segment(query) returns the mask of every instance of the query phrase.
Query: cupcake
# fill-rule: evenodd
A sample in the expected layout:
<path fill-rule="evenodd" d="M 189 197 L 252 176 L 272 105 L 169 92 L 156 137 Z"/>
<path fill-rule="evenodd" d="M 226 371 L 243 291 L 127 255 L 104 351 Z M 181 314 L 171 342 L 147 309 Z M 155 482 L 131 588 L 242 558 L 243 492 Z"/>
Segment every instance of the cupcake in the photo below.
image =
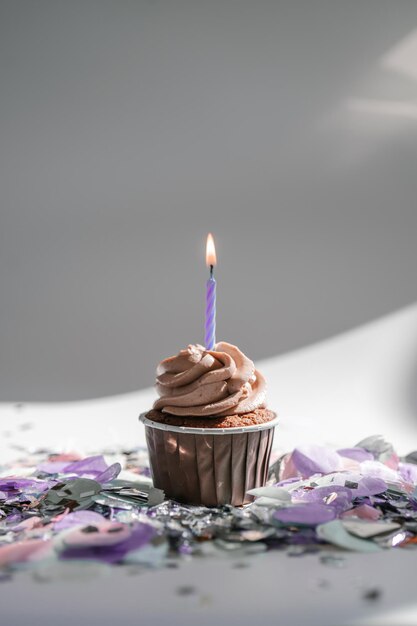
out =
<path fill-rule="evenodd" d="M 156 390 L 159 396 L 150 411 L 141 415 L 140 419 L 145 425 L 151 470 L 155 487 L 163 489 L 167 497 L 184 503 L 209 506 L 229 504 L 238 506 L 250 501 L 249 490 L 265 484 L 277 415 L 266 407 L 266 381 L 251 361 L 236 346 L 220 341 L 212 351 L 198 345 L 190 345 L 175 356 L 163 360 L 157 367 Z"/>

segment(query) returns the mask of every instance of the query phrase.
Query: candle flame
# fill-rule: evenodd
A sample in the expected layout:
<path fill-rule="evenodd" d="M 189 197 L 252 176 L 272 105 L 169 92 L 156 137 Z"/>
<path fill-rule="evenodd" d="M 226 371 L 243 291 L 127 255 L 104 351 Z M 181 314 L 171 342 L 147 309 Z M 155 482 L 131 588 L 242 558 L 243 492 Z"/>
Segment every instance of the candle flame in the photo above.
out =
<path fill-rule="evenodd" d="M 216 260 L 216 254 L 214 242 L 213 237 L 211 233 L 209 233 L 207 237 L 206 250 L 206 262 L 207 266 L 215 266 L 217 261 Z"/>

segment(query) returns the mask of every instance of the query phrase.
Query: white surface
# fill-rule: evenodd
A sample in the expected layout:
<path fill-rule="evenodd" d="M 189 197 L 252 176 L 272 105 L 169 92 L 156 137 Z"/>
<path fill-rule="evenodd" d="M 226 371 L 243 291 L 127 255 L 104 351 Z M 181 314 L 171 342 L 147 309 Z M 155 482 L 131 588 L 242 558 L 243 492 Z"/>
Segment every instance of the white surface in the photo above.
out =
<path fill-rule="evenodd" d="M 16 597 L 23 592 L 38 599 L 33 615 L 45 625 L 54 623 L 58 614 L 62 625 L 73 622 L 81 607 L 90 624 L 104 624 L 122 616 L 125 624 L 135 623 L 139 614 L 146 618 L 146 624 L 173 624 L 172 614 L 183 623 L 216 623 L 227 614 L 228 623 L 252 624 L 257 614 L 269 618 L 285 615 L 285 624 L 347 624 L 349 620 L 391 610 L 414 600 L 415 552 L 396 551 L 373 556 L 347 554 L 347 567 L 338 570 L 323 566 L 316 557 L 291 558 L 278 552 L 243 559 L 249 567 L 230 572 L 231 562 L 213 558 L 183 564 L 179 570 L 157 571 L 132 579 L 120 572 L 87 584 L 71 583 L 68 589 L 61 584 L 37 586 L 26 576 L 13 583 L 1 585 L 2 613 L 9 625 L 26 623 L 30 604 L 16 606 Z M 372 433 L 380 433 L 393 442 L 400 454 L 417 448 L 417 407 L 413 406 L 416 371 L 417 305 L 362 328 L 292 354 L 257 364 L 268 378 L 270 406 L 281 415 L 274 444 L 283 451 L 300 443 L 315 442 L 347 446 Z M 143 426 L 138 423 L 138 414 L 151 406 L 154 392 L 150 389 L 128 395 L 77 403 L 46 405 L 2 405 L 0 411 L 2 459 L 11 458 L 19 453 L 10 443 L 36 448 L 40 446 L 66 451 L 75 450 L 85 453 L 103 448 L 112 449 L 144 443 Z M 363 602 L 362 591 L 375 585 L 384 589 L 382 600 L 372 604 Z M 410 609 L 405 613 L 392 613 L 390 623 L 400 624 L 400 619 L 417 619 L 417 610 Z M 187 598 L 174 595 L 177 587 L 190 584 L 196 587 L 196 593 Z M 69 612 L 68 604 L 73 592 L 81 595 L 76 607 Z M 385 618 L 373 618 L 372 625 L 389 624 Z"/>

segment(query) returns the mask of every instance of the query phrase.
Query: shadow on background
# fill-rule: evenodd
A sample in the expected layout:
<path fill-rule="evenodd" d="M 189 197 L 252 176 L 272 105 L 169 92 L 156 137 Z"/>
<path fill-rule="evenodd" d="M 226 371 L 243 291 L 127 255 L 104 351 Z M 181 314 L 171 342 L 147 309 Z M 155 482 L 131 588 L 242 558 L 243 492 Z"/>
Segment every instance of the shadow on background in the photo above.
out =
<path fill-rule="evenodd" d="M 379 317 L 415 301 L 417 179 L 415 175 L 417 118 L 392 115 L 392 108 L 358 107 L 357 102 L 397 99 L 406 104 L 416 99 L 416 80 L 382 64 L 387 53 L 417 27 L 417 4 L 373 1 L 338 4 L 321 1 L 239 3 L 239 12 L 233 2 L 99 2 L 54 4 L 42 2 L 3 3 L 0 20 L 2 105 L 0 115 L 2 138 L 0 157 L 0 292 L 3 300 L 0 327 L 0 401 L 63 401 L 123 393 L 152 384 L 156 362 L 189 343 L 203 340 L 204 288 L 204 247 L 207 231 L 215 233 L 218 255 L 218 337 L 237 344 L 254 359 L 277 355 L 320 340 Z"/>

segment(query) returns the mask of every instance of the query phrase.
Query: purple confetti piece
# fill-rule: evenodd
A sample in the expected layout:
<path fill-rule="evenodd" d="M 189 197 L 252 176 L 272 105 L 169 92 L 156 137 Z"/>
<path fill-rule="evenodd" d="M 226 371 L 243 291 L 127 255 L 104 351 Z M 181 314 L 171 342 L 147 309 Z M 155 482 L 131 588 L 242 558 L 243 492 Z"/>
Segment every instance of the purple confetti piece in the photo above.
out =
<path fill-rule="evenodd" d="M 104 471 L 96 476 L 95 479 L 98 483 L 104 484 L 109 482 L 113 480 L 118 476 L 122 469 L 120 463 L 116 462 L 110 466 Z"/>
<path fill-rule="evenodd" d="M 362 448 L 356 447 L 352 448 L 346 448 L 337 450 L 337 453 L 341 456 L 359 462 L 359 463 L 365 461 L 370 460 L 374 460 L 372 453 Z"/>
<path fill-rule="evenodd" d="M 417 465 L 410 463 L 406 463 L 400 462 L 398 468 L 399 473 L 402 478 L 408 483 L 417 484 Z"/>
<path fill-rule="evenodd" d="M 326 474 L 342 469 L 342 462 L 340 456 L 334 451 L 326 447 L 314 445 L 306 445 L 295 448 L 291 456 L 291 460 L 299 473 L 305 478 L 317 473 Z"/>
<path fill-rule="evenodd" d="M 52 474 L 63 473 L 68 465 L 68 461 L 48 461 L 42 463 L 37 466 L 37 472 L 42 472 L 48 474 Z"/>
<path fill-rule="evenodd" d="M 273 484 L 275 485 L 273 486 L 280 487 L 294 483 L 298 482 L 300 481 L 300 477 L 296 476 L 297 477 L 293 477 L 282 480 Z"/>
<path fill-rule="evenodd" d="M 334 507 L 327 506 L 323 504 L 312 503 L 310 504 L 301 504 L 279 509 L 273 513 L 273 517 L 279 521 L 286 524 L 315 525 L 327 522 L 336 518 L 336 511 Z"/>
<path fill-rule="evenodd" d="M 23 520 L 23 515 L 22 515 L 19 513 L 11 513 L 11 514 L 7 516 L 7 522 L 11 524 L 17 523 Z"/>
<path fill-rule="evenodd" d="M 98 455 L 96 456 L 88 457 L 84 459 L 72 462 L 66 465 L 63 472 L 70 474 L 75 474 L 79 476 L 84 476 L 88 475 L 95 476 L 105 471 L 108 467 L 102 455 Z"/>
<path fill-rule="evenodd" d="M 64 517 L 54 524 L 54 529 L 60 531 L 80 525 L 98 524 L 106 521 L 104 517 L 98 513 L 91 511 L 85 510 L 81 510 L 65 515 Z"/>
<path fill-rule="evenodd" d="M 369 476 L 365 476 L 360 480 L 356 489 L 352 489 L 353 496 L 358 497 L 371 496 L 380 494 L 386 491 L 388 487 L 386 483 L 382 479 Z"/>
<path fill-rule="evenodd" d="M 51 482 L 39 480 L 24 478 L 8 477 L 0 480 L 0 491 L 5 492 L 29 491 L 42 492 L 50 488 Z"/>
<path fill-rule="evenodd" d="M 351 490 L 346 487 L 335 485 L 331 485 L 310 489 L 299 489 L 292 492 L 291 495 L 294 502 L 307 502 L 323 504 L 333 507 L 338 513 L 340 513 L 350 508 L 352 504 L 353 495 Z"/>
<path fill-rule="evenodd" d="M 132 551 L 140 548 L 148 544 L 156 536 L 156 531 L 151 525 L 143 523 L 138 523 L 133 526 L 131 534 L 129 538 L 121 542 L 111 546 L 100 546 L 81 548 L 74 548 L 68 549 L 60 554 L 60 558 L 67 559 L 88 559 L 97 560 L 108 563 L 114 563 L 122 561 L 125 555 Z"/>

